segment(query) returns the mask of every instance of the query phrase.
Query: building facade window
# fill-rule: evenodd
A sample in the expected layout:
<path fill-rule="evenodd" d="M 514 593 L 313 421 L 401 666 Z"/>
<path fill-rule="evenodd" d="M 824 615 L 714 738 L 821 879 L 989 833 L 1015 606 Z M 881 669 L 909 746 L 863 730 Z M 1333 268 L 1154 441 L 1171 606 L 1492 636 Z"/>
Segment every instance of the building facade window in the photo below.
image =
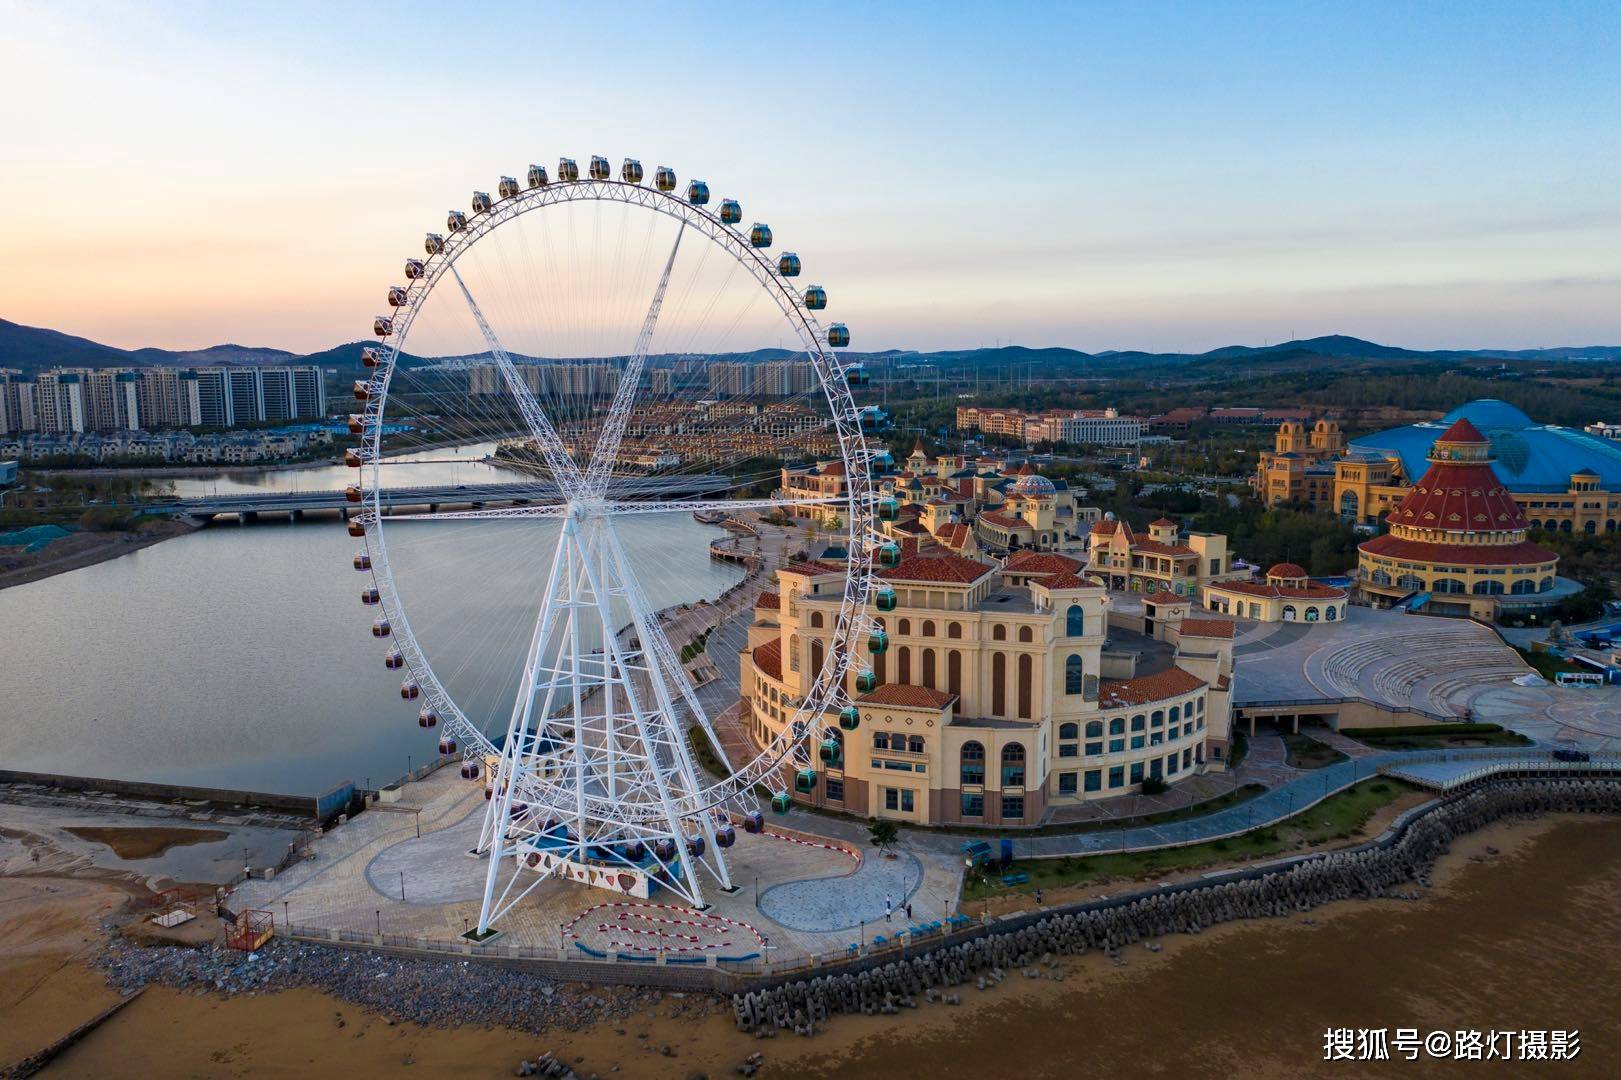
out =
<path fill-rule="evenodd" d="M 1066 615 L 1066 635 L 1070 637 L 1084 636 L 1085 621 L 1083 608 L 1078 604 L 1073 604 L 1068 607 Z"/>
<path fill-rule="evenodd" d="M 1079 655 L 1070 655 L 1065 661 L 1065 694 L 1070 695 L 1078 695 L 1082 693 L 1084 688 L 1084 671 L 1082 659 Z"/>
<path fill-rule="evenodd" d="M 984 784 L 985 776 L 985 753 L 983 745 L 976 741 L 970 741 L 963 744 L 960 753 L 960 782 L 963 786 Z"/>
<path fill-rule="evenodd" d="M 1001 782 L 1004 787 L 1023 787 L 1025 783 L 1025 770 L 1026 754 L 1022 743 L 1013 742 L 1006 745 L 1001 752 Z"/>

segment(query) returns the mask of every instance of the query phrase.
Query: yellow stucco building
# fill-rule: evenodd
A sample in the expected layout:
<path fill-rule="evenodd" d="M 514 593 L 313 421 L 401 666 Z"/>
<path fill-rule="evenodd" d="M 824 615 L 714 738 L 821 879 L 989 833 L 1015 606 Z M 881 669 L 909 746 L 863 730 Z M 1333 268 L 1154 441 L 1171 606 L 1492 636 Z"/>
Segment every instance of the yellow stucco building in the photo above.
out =
<path fill-rule="evenodd" d="M 833 810 L 916 822 L 1030 826 L 1039 824 L 1051 806 L 1126 794 L 1150 777 L 1173 783 L 1222 764 L 1228 751 L 1233 624 L 1226 620 L 1174 616 L 1152 624 L 1152 637 L 1111 624 L 1106 590 L 1081 576 L 1081 561 L 1054 553 L 1020 552 L 1001 563 L 912 548 L 882 578 L 895 595 L 893 609 L 874 613 L 889 637 L 886 650 L 860 658 L 871 679 L 864 692 L 854 671 L 848 689 L 860 716 L 856 728 L 846 731 L 833 713 L 825 717 L 821 764 L 814 790 L 794 797 Z M 745 728 L 761 743 L 782 730 L 823 665 L 844 589 L 844 566 L 796 562 L 778 571 L 779 593 L 763 596 L 740 661 Z"/>

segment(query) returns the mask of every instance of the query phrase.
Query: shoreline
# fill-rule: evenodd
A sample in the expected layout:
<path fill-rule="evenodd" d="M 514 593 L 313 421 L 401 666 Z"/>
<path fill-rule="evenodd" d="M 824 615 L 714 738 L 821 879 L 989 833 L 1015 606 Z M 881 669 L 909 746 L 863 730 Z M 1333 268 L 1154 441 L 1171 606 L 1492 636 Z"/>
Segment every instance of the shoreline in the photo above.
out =
<path fill-rule="evenodd" d="M 58 545 L 69 545 L 65 553 L 8 571 L 0 572 L 0 590 L 31 583 L 112 560 L 171 539 L 190 534 L 203 528 L 205 524 L 183 516 L 144 519 L 142 524 L 148 528 L 139 532 L 112 531 L 91 533 L 78 532 L 54 541 L 40 554 L 47 555 Z"/>
<path fill-rule="evenodd" d="M 1060 959 L 1039 978 L 1010 978 L 983 991 L 962 987 L 963 1008 L 930 1003 L 894 1016 L 839 1016 L 812 1039 L 751 1037 L 735 1030 L 726 1004 L 709 995 L 568 985 L 556 1001 L 563 1024 L 538 1035 L 474 1022 L 421 1026 L 310 988 L 255 987 L 233 995 L 159 985 L 63 1055 L 54 1066 L 60 1075 L 85 1076 L 166 1068 L 189 1076 L 300 1068 L 305 1061 L 350 1070 L 423 1063 L 433 1075 L 512 1076 L 514 1065 L 548 1051 L 586 1076 L 660 1077 L 728 1073 L 753 1052 L 764 1052 L 767 1068 L 807 1077 L 899 1074 L 924 1045 L 940 1052 L 941 1076 L 1071 1075 L 1077 1063 L 1125 1068 L 1156 1045 L 1179 1061 L 1171 1076 L 1300 1076 L 1316 1068 L 1326 1027 L 1576 1028 L 1583 1034 L 1583 1055 L 1564 1067 L 1568 1075 L 1603 1074 L 1616 993 L 1601 966 L 1621 967 L 1621 915 L 1609 900 L 1621 878 L 1615 843 L 1621 823 L 1607 816 L 1553 814 L 1505 819 L 1456 840 L 1417 899 L 1344 900 L 1286 917 L 1238 921 L 1123 949 L 1119 962 L 1098 952 Z M 9 1011 L 8 1026 L 43 1046 L 80 1011 L 90 1015 L 117 997 L 87 961 L 105 940 L 56 919 L 58 946 L 65 951 Z M 568 1000 L 582 991 L 604 1000 L 604 1015 L 586 1024 L 568 1016 Z M 1083 1021 L 1092 1032 L 1082 1043 L 1057 1043 L 1051 1032 Z M 1392 1061 L 1406 1075 L 1430 1075 L 1445 1063 Z M 9 964 L 44 965 L 36 947 L 31 958 L 9 957 Z M 45 1010 L 65 1000 L 74 1004 L 67 1016 Z M 1571 962 L 1571 953 L 1595 958 L 1587 967 Z M 31 1052 L 13 1040 L 9 1054 Z M 260 971 L 279 962 L 267 952 Z"/>

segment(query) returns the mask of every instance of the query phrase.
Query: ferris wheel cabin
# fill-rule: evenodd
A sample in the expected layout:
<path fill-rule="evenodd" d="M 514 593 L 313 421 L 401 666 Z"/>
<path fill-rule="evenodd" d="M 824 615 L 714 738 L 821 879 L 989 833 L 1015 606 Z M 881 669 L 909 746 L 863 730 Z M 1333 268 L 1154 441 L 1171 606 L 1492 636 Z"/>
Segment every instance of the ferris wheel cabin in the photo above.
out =
<path fill-rule="evenodd" d="M 736 200 L 726 199 L 720 204 L 719 215 L 722 224 L 733 225 L 739 224 L 741 220 L 741 206 Z"/>
<path fill-rule="evenodd" d="M 595 181 L 605 181 L 610 179 L 612 174 L 611 165 L 605 157 L 594 155 L 590 158 L 589 171 L 590 178 Z"/>
<path fill-rule="evenodd" d="M 567 158 L 561 158 L 558 167 L 558 178 L 560 182 L 577 182 L 580 176 L 577 163 L 573 159 Z"/>
<path fill-rule="evenodd" d="M 825 289 L 819 285 L 811 285 L 804 294 L 804 302 L 807 310 L 821 310 L 826 308 L 827 302 L 827 295 Z"/>
<path fill-rule="evenodd" d="M 530 189 L 534 189 L 548 186 L 549 182 L 547 171 L 544 167 L 532 164 L 528 167 L 526 178 L 527 184 Z"/>
<path fill-rule="evenodd" d="M 633 184 L 641 184 L 644 177 L 644 171 L 640 162 L 634 159 L 627 158 L 622 162 L 621 173 L 622 182 Z"/>
<path fill-rule="evenodd" d="M 784 277 L 797 277 L 801 272 L 801 262 L 797 254 L 790 252 L 784 252 L 778 259 L 778 273 Z"/>
<path fill-rule="evenodd" d="M 502 176 L 498 183 L 498 197 L 504 200 L 515 197 L 520 193 L 520 187 L 518 182 L 514 177 Z"/>
<path fill-rule="evenodd" d="M 655 169 L 655 186 L 658 191 L 667 193 L 674 191 L 677 185 L 677 178 L 673 169 L 667 166 L 660 166 Z"/>
<path fill-rule="evenodd" d="M 701 180 L 694 180 L 689 183 L 687 191 L 687 201 L 693 205 L 707 205 L 710 195 L 707 183 Z"/>
<path fill-rule="evenodd" d="M 493 205 L 490 196 L 487 192 L 473 191 L 471 199 L 471 206 L 475 215 L 489 211 Z"/>
<path fill-rule="evenodd" d="M 749 235 L 751 246 L 758 249 L 769 248 L 772 244 L 772 232 L 768 225 L 761 223 L 755 223 L 751 228 Z"/>

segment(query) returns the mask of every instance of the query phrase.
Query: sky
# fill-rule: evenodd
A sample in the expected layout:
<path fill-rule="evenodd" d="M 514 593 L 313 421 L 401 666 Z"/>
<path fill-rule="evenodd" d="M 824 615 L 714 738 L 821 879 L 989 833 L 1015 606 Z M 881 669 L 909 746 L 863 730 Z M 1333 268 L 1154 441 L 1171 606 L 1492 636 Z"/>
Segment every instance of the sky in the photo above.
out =
<path fill-rule="evenodd" d="M 764 220 L 829 291 L 858 348 L 938 349 L 1000 344 L 1193 351 L 1340 332 L 1415 348 L 1621 344 L 1621 4 L 1595 3 L 759 4 L 101 4 L 0 1 L 0 205 L 7 209 L 0 316 L 128 347 L 196 348 L 223 342 L 313 351 L 364 336 L 401 264 L 469 193 L 563 156 L 667 164 L 745 202 L 746 220 Z"/>

